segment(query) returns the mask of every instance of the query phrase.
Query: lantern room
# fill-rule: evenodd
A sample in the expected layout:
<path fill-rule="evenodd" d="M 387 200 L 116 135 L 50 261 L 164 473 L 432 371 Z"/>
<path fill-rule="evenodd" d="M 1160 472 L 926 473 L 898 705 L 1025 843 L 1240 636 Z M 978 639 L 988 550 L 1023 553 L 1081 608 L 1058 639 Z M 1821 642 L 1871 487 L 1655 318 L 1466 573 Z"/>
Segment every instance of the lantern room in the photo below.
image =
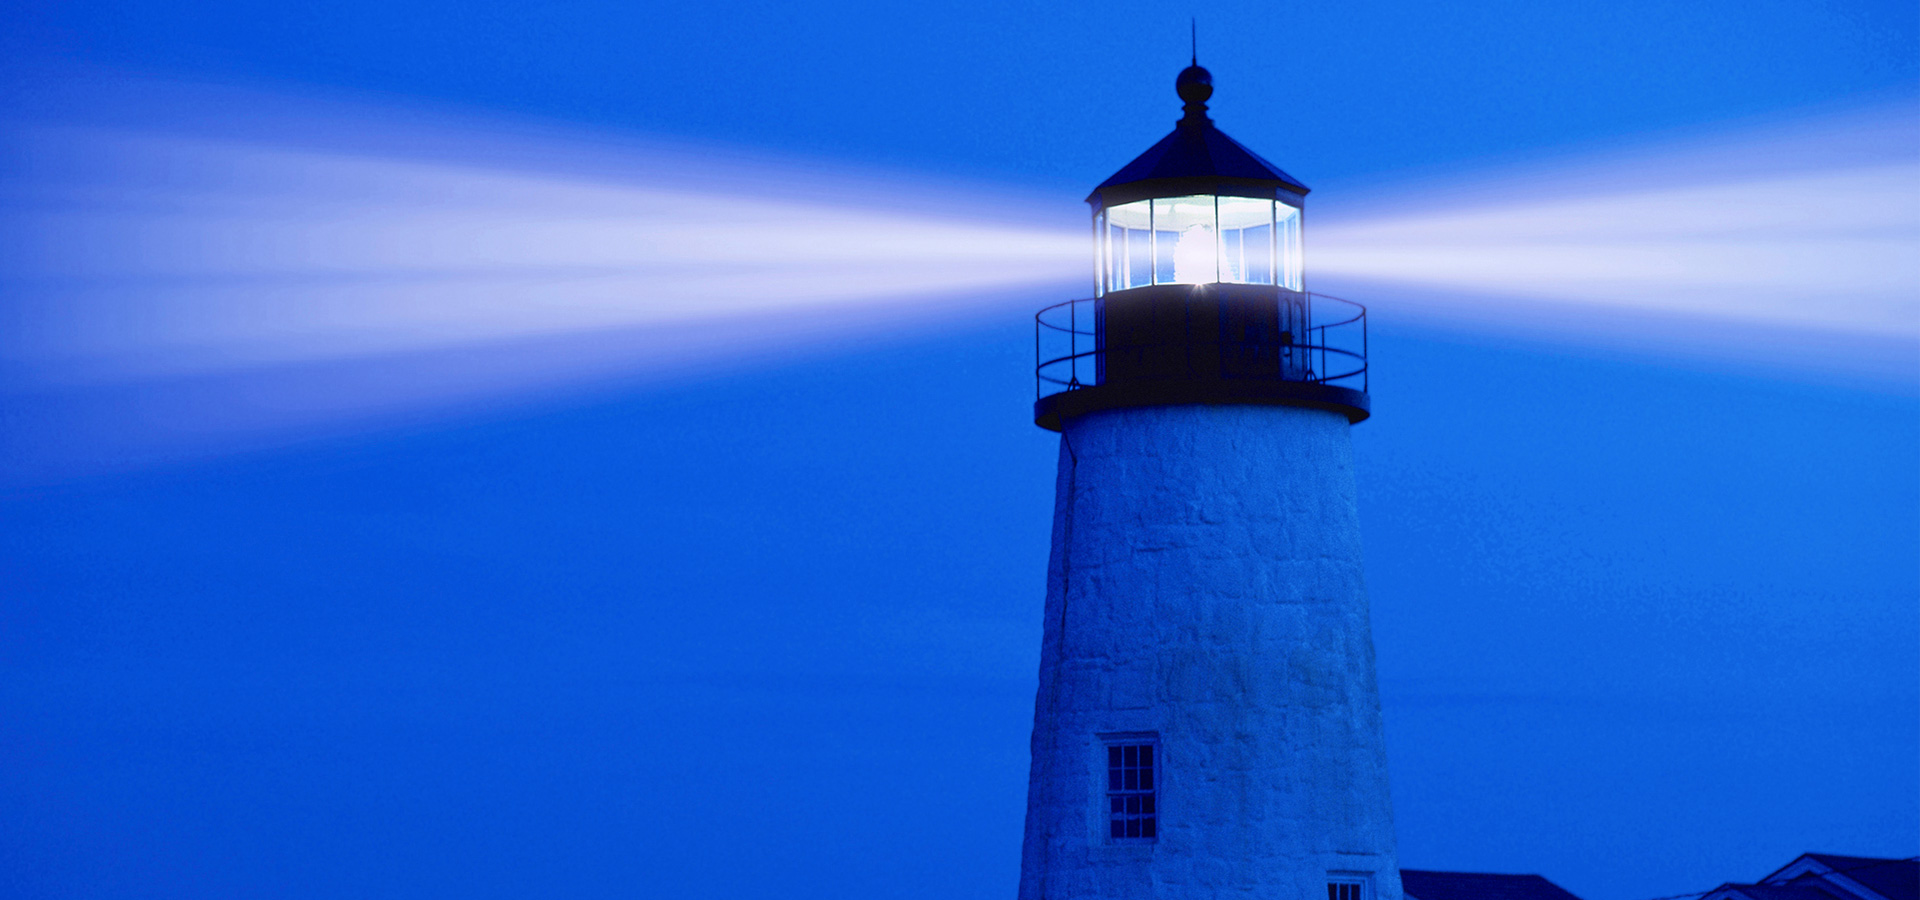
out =
<path fill-rule="evenodd" d="M 1100 185 L 1087 200 L 1094 207 L 1097 264 L 1096 295 L 1156 285 L 1221 283 L 1271 285 L 1294 291 L 1303 290 L 1301 216 L 1308 187 L 1217 129 L 1207 114 L 1213 79 L 1206 69 L 1193 64 L 1178 75 L 1175 89 L 1186 105 L 1174 131 Z"/>
<path fill-rule="evenodd" d="M 1093 297 L 1052 306 L 1037 315 L 1037 424 L 1057 430 L 1064 418 L 1094 409 L 1176 403 L 1243 403 L 1307 406 L 1342 412 L 1355 422 L 1367 417 L 1364 309 L 1353 303 L 1306 292 L 1303 241 L 1306 185 L 1220 131 L 1207 113 L 1213 77 L 1196 63 L 1178 74 L 1175 85 L 1185 110 L 1172 132 L 1094 189 L 1091 195 L 1094 271 Z"/>

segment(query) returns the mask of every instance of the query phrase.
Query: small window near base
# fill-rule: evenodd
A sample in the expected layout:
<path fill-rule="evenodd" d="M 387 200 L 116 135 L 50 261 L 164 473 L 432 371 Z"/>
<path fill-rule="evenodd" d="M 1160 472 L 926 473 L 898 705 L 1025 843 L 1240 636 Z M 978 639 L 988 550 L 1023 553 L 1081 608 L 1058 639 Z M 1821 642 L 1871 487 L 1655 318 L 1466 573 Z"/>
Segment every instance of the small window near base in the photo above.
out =
<path fill-rule="evenodd" d="M 1329 876 L 1327 891 L 1328 900 L 1371 900 L 1369 881 L 1365 876 Z"/>
<path fill-rule="evenodd" d="M 1157 839 L 1156 778 L 1156 752 L 1152 743 L 1116 743 L 1107 745 L 1107 791 L 1109 838 L 1115 841 L 1150 841 Z"/>

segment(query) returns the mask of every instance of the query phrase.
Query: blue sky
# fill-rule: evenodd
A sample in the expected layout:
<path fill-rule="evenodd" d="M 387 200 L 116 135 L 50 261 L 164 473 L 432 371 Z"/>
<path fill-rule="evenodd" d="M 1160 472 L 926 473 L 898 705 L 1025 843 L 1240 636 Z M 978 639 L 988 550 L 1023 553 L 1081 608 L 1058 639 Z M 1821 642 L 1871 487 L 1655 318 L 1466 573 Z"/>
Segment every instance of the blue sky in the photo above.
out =
<path fill-rule="evenodd" d="M 5 487 L 0 511 L 0 892 L 19 896 L 982 896 L 1014 889 L 1054 462 L 1053 437 L 1031 426 L 1031 322 L 999 307 L 928 328 L 864 332 L 677 374 L 605 378 L 572 390 L 218 454 Z M 1920 850 L 1920 403 L 1911 384 L 1821 377 L 1808 371 L 1389 314 L 1377 304 L 1372 358 L 1375 417 L 1354 431 L 1402 863 L 1410 867 L 1542 873 L 1589 900 L 1637 900 L 1757 877 L 1804 851 L 1907 856 Z M 0 40 L 11 102 L 30 108 L 74 70 L 304 92 L 717 145 L 927 182 L 930 204 L 964 184 L 1001 185 L 1077 221 L 1084 192 L 1168 130 L 1192 14 L 1224 129 L 1312 185 L 1316 211 L 1356 197 L 1714 129 L 1913 98 L 1920 76 L 1920 16 L 1909 2 L 940 6 L 417 3 L 106 3 L 8 6 Z M 8 427 L 29 432 L 45 409 L 9 398 Z M 1674 344 L 1713 326 L 1679 319 Z"/>

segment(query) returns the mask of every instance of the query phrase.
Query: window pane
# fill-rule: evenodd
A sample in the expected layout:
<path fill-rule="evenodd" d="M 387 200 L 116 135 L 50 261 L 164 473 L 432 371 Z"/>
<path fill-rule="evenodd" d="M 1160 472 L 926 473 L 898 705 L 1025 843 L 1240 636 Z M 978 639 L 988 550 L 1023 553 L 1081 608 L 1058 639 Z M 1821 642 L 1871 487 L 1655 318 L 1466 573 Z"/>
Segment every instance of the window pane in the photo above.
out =
<path fill-rule="evenodd" d="M 1152 283 L 1151 233 L 1150 228 L 1150 201 L 1140 201 L 1106 209 L 1111 272 L 1109 290 L 1144 286 Z"/>
<path fill-rule="evenodd" d="M 1153 791 L 1155 751 L 1152 744 L 1113 744 L 1105 747 L 1108 772 L 1108 802 L 1110 835 L 1121 838 L 1153 838 L 1157 832 L 1156 797 Z"/>
<path fill-rule="evenodd" d="M 1275 204 L 1273 200 L 1222 196 L 1217 199 L 1222 249 L 1222 262 L 1220 280 L 1241 283 L 1271 284 L 1271 238 Z"/>
<path fill-rule="evenodd" d="M 1127 231 L 1127 286 L 1138 287 L 1151 284 L 1152 269 L 1151 264 L 1151 232 L 1144 229 Z"/>
<path fill-rule="evenodd" d="M 1240 230 L 1245 263 L 1241 283 L 1260 284 L 1274 284 L 1274 267 L 1273 226 L 1269 223 Z"/>
<path fill-rule="evenodd" d="M 1364 900 L 1365 883 L 1356 881 L 1328 882 L 1328 895 L 1331 900 Z"/>
<path fill-rule="evenodd" d="M 1219 256 L 1216 233 L 1215 199 L 1211 194 L 1152 200 L 1153 225 L 1156 241 L 1154 252 L 1156 283 L 1200 284 L 1219 281 Z"/>
<path fill-rule="evenodd" d="M 1283 204 L 1276 204 L 1279 275 L 1281 286 L 1294 290 L 1301 290 L 1302 261 L 1301 256 L 1301 218 L 1299 209 Z"/>

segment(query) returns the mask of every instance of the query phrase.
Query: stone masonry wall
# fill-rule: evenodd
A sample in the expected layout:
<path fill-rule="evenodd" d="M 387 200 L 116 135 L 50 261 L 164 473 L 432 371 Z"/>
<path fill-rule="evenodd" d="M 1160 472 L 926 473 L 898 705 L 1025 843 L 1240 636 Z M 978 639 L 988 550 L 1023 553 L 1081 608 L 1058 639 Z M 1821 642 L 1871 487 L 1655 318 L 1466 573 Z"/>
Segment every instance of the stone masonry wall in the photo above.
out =
<path fill-rule="evenodd" d="M 1019 897 L 1023 900 L 1228 897 L 1325 900 L 1328 873 L 1369 874 L 1377 900 L 1401 900 L 1356 507 L 1348 421 L 1336 413 L 1288 407 L 1192 405 L 1108 410 L 1072 419 L 1063 433 Z M 1116 842 L 1107 838 L 1102 735 L 1152 732 L 1159 745 L 1159 835 L 1153 842 Z"/>

